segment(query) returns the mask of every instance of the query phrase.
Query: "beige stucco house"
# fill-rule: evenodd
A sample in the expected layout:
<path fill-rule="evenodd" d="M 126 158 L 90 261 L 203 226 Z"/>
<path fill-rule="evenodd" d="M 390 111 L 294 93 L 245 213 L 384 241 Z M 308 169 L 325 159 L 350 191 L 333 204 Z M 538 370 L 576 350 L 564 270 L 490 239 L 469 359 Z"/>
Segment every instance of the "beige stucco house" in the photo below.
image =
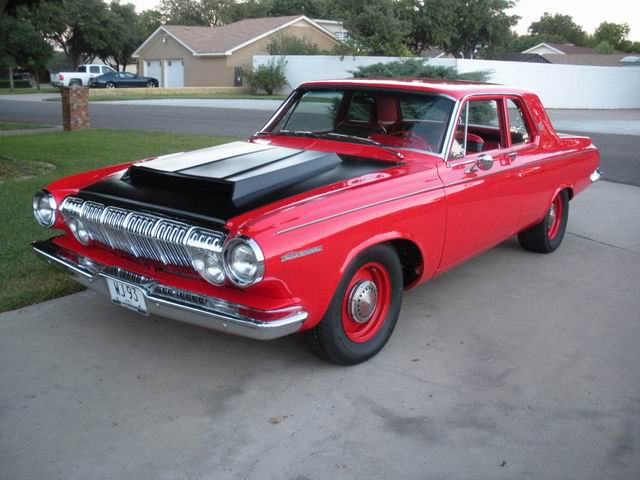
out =
<path fill-rule="evenodd" d="M 244 86 L 240 68 L 251 66 L 254 55 L 267 53 L 267 45 L 278 35 L 285 35 L 302 37 L 317 45 L 321 50 L 330 50 L 339 42 L 331 32 L 307 17 L 300 16 L 272 17 L 248 19 L 219 27 L 161 25 L 132 55 L 138 62 L 139 72 L 143 75 L 157 78 L 162 86 L 168 87 L 233 86 Z"/>

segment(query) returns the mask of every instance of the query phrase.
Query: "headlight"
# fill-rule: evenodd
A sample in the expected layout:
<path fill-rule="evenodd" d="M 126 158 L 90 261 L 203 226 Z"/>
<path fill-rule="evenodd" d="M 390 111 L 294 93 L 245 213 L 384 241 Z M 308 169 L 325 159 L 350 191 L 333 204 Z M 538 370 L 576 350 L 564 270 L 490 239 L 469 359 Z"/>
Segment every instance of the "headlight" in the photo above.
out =
<path fill-rule="evenodd" d="M 82 221 L 76 218 L 70 218 L 67 223 L 69 228 L 77 240 L 84 245 L 88 245 L 92 239 L 89 232 L 86 228 Z"/>
<path fill-rule="evenodd" d="M 193 268 L 208 282 L 216 285 L 220 285 L 224 283 L 225 275 L 223 267 L 221 237 L 218 236 L 204 229 L 196 228 L 191 231 L 187 240 L 187 246 Z"/>
<path fill-rule="evenodd" d="M 55 223 L 56 217 L 56 202 L 53 196 L 49 193 L 42 191 L 38 191 L 33 198 L 33 210 L 35 218 L 40 225 L 44 227 L 50 227 Z"/>
<path fill-rule="evenodd" d="M 200 251 L 192 254 L 192 265 L 197 272 L 204 278 L 211 283 L 218 285 L 223 284 L 225 276 L 222 264 L 222 260 L 219 253 L 215 252 L 208 252 Z"/>
<path fill-rule="evenodd" d="M 264 272 L 264 257 L 261 250 L 255 241 L 244 237 L 237 237 L 226 243 L 224 251 L 224 264 L 225 272 L 232 282 L 238 286 L 245 287 L 256 283 L 262 279 Z"/>

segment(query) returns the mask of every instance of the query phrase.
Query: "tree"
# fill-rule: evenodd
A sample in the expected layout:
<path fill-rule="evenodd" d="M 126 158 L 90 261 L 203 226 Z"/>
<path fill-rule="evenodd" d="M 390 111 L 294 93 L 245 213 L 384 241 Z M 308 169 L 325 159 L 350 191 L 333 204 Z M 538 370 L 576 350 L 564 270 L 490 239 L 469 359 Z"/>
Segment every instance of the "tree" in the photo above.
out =
<path fill-rule="evenodd" d="M 318 45 L 312 42 L 307 39 L 292 35 L 282 34 L 278 34 L 272 39 L 267 46 L 267 52 L 271 55 L 318 55 L 320 52 Z"/>
<path fill-rule="evenodd" d="M 572 17 L 568 15 L 556 14 L 552 15 L 546 11 L 539 20 L 531 23 L 528 30 L 531 35 L 544 36 L 550 36 L 562 40 L 562 43 L 571 43 L 575 45 L 584 46 L 587 44 L 588 38 L 582 27 L 575 23 Z"/>
<path fill-rule="evenodd" d="M 455 34 L 455 9 L 451 7 L 450 1 L 446 0 L 401 0 L 400 17 L 411 26 L 407 39 L 410 49 L 416 55 L 431 47 L 440 47 L 448 43 Z"/>
<path fill-rule="evenodd" d="M 401 18 L 399 14 L 400 4 L 392 0 L 354 0 L 351 4 L 353 10 L 345 13 L 345 27 L 356 45 L 370 55 L 399 56 L 409 56 L 411 52 L 407 45 L 407 41 L 411 27 L 409 21 Z"/>
<path fill-rule="evenodd" d="M 107 6 L 100 0 L 63 0 L 59 2 L 43 1 L 29 11 L 29 19 L 45 38 L 49 42 L 63 51 L 75 68 L 80 64 L 89 62 L 95 58 L 100 50 L 105 46 L 107 18 Z"/>
<path fill-rule="evenodd" d="M 227 23 L 230 18 L 230 10 L 233 6 L 235 2 L 232 0 L 162 0 L 160 7 L 160 12 L 166 19 L 168 24 L 183 25 L 218 26 Z"/>
<path fill-rule="evenodd" d="M 620 24 L 608 22 L 602 22 L 597 28 L 594 33 L 593 38 L 595 44 L 600 44 L 604 42 L 608 43 L 614 49 L 626 50 L 630 42 L 628 40 L 628 36 L 630 32 L 630 26 L 626 23 L 622 23 Z"/>
<path fill-rule="evenodd" d="M 510 15 L 505 12 L 515 4 L 510 0 L 456 0 L 452 2 L 454 8 L 453 23 L 453 32 L 449 39 L 441 46 L 449 53 L 466 58 L 483 55 L 500 47 L 506 47 L 512 39 L 511 29 L 517 22 L 519 17 L 515 15 Z"/>
<path fill-rule="evenodd" d="M 9 74 L 10 88 L 13 89 L 13 69 L 19 66 L 26 67 L 36 71 L 44 66 L 53 53 L 51 46 L 43 40 L 39 33 L 30 22 L 24 19 L 5 15 L 0 15 L 0 66 L 9 68 Z"/>
<path fill-rule="evenodd" d="M 430 65 L 419 59 L 407 59 L 407 60 L 384 63 L 380 63 L 359 67 L 352 73 L 355 78 L 378 77 L 399 77 L 422 78 L 440 78 L 447 79 L 468 80 L 485 82 L 490 79 L 491 72 L 487 71 L 476 71 L 464 73 L 459 73 L 456 68 Z"/>
<path fill-rule="evenodd" d="M 139 31 L 140 35 L 143 40 L 147 38 L 160 26 L 161 26 L 163 17 L 161 12 L 157 10 L 149 9 L 151 10 L 145 10 L 139 13 L 137 19 L 137 24 Z"/>
<path fill-rule="evenodd" d="M 102 35 L 101 47 L 96 50 L 99 57 L 104 63 L 108 64 L 118 71 L 132 62 L 132 55 L 145 38 L 142 26 L 141 26 L 133 4 L 121 4 L 116 0 L 112 0 L 105 18 L 105 23 L 101 29 Z"/>

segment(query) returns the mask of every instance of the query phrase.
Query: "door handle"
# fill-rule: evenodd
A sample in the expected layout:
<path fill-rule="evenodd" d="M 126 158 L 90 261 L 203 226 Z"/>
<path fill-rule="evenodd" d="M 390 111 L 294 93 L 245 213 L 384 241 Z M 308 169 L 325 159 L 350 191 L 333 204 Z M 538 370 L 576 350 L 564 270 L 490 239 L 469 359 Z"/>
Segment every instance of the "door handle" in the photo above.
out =
<path fill-rule="evenodd" d="M 517 157 L 517 152 L 510 152 L 506 155 L 511 159 L 509 160 L 514 161 Z"/>

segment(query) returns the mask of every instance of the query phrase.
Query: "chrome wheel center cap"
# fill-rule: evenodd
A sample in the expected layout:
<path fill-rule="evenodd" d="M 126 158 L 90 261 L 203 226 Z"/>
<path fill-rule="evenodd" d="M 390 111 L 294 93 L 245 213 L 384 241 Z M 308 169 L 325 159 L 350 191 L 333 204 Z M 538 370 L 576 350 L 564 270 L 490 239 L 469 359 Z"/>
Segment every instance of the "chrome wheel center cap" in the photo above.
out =
<path fill-rule="evenodd" d="M 554 202 L 551 207 L 548 214 L 549 222 L 549 228 L 550 228 L 554 225 L 556 216 L 556 206 Z"/>
<path fill-rule="evenodd" d="M 375 283 L 369 280 L 364 280 L 357 283 L 351 292 L 348 305 L 351 318 L 358 323 L 364 323 L 372 318 L 377 303 L 378 293 Z"/>

